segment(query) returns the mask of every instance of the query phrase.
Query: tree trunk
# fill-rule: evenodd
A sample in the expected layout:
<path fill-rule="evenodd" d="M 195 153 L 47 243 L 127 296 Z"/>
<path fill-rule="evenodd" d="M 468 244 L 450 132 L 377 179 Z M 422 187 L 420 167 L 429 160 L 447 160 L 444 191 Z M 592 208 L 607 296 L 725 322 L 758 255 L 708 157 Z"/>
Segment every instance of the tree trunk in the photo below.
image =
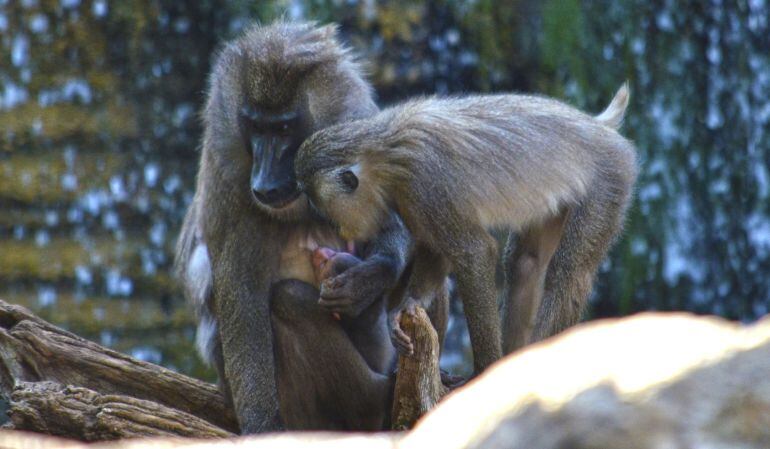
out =
<path fill-rule="evenodd" d="M 175 435 L 148 439 L 128 439 L 88 445 L 30 433 L 0 430 L 0 448 L 111 449 L 205 447 L 215 448 L 248 447 L 270 448 L 401 449 L 541 448 L 545 449 L 572 448 L 579 449 L 685 447 L 719 447 L 765 449 L 770 446 L 770 319 L 748 327 L 710 317 L 697 317 L 681 314 L 642 314 L 620 320 L 606 320 L 579 326 L 561 335 L 533 345 L 498 362 L 459 391 L 447 396 L 409 432 L 356 433 L 288 432 L 213 441 L 177 438 L 181 435 L 218 436 L 222 434 L 202 420 L 148 401 L 114 395 L 102 395 L 80 387 L 65 387 L 41 383 L 19 385 L 13 397 L 12 422 L 32 422 L 38 430 L 90 439 L 145 435 Z M 442 395 L 437 369 L 419 366 L 434 347 L 427 326 L 427 319 L 420 312 L 402 322 L 415 342 L 416 356 L 402 358 L 394 421 L 407 428 Z"/>

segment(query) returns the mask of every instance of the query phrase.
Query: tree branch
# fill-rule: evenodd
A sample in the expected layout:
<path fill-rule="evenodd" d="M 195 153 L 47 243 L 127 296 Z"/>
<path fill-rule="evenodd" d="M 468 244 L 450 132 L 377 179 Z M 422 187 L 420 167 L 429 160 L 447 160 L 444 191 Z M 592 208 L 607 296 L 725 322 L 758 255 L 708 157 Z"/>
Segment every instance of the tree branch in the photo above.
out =
<path fill-rule="evenodd" d="M 0 301 L 0 387 L 6 397 L 13 397 L 15 387 L 22 382 L 52 381 L 61 385 L 83 387 L 103 395 L 121 395 L 149 401 L 190 414 L 231 432 L 238 432 L 238 427 L 233 412 L 226 404 L 217 387 L 153 364 L 141 361 L 101 346 L 54 326 L 35 316 L 25 308 Z"/>
<path fill-rule="evenodd" d="M 49 381 L 32 383 L 24 382 L 18 385 L 12 395 L 11 407 L 9 413 L 14 429 L 25 430 L 90 441 L 112 440 L 126 438 L 160 436 L 179 436 L 203 438 L 230 437 L 235 435 L 195 416 L 149 401 L 122 395 L 102 395 L 90 389 L 79 387 L 66 387 Z"/>

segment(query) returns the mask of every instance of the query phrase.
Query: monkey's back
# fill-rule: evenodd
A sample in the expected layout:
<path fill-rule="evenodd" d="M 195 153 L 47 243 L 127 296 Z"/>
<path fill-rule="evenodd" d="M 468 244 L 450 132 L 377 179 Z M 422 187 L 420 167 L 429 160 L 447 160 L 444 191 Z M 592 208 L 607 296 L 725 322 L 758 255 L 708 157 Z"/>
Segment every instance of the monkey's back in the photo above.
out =
<path fill-rule="evenodd" d="M 409 175 L 408 188 L 414 191 L 441 192 L 457 211 L 466 216 L 474 215 L 485 226 L 520 227 L 556 212 L 565 204 L 578 202 L 605 174 L 631 170 L 635 163 L 634 147 L 615 130 L 587 114 L 557 101 L 539 97 L 507 94 L 503 95 L 471 96 L 462 98 L 430 98 L 411 101 L 391 109 L 383 115 L 393 135 L 398 139 L 391 156 Z"/>

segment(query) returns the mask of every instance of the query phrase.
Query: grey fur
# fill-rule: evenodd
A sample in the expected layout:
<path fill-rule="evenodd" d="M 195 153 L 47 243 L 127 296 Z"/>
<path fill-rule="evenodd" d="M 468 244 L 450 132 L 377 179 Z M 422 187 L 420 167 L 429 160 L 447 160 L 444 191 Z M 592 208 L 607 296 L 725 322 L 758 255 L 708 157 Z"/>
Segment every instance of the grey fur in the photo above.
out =
<path fill-rule="evenodd" d="M 177 246 L 176 265 L 189 301 L 194 304 L 200 321 L 199 348 L 216 365 L 226 397 L 232 400 L 243 434 L 274 430 L 286 426 L 296 428 L 356 428 L 362 426 L 382 426 L 383 407 L 387 407 L 382 375 L 360 361 L 369 348 L 353 346 L 349 333 L 316 303 L 320 293 L 313 286 L 283 277 L 308 272 L 310 251 L 306 258 L 295 257 L 296 247 L 288 244 L 316 238 L 314 244 L 343 249 L 345 244 L 328 224 L 311 211 L 304 194 L 282 209 L 272 209 L 255 201 L 249 184 L 252 160 L 239 133 L 238 114 L 246 103 L 276 112 L 299 111 L 303 128 L 311 132 L 329 125 L 372 115 L 377 111 L 370 88 L 349 52 L 337 40 L 334 27 L 300 23 L 279 22 L 268 26 L 255 26 L 218 53 L 209 81 L 208 98 L 203 114 L 205 128 L 195 196 L 187 213 Z M 408 235 L 396 219 L 377 239 L 364 246 L 366 260 L 337 277 L 332 288 L 320 294 L 341 311 L 354 316 L 377 305 L 386 290 L 393 287 L 404 269 L 409 243 Z M 336 385 L 349 383 L 372 389 L 372 395 L 358 396 L 359 390 L 341 394 L 332 394 Z M 367 410 L 375 416 L 365 422 L 352 414 Z M 283 355 L 298 351 L 302 360 L 281 356 L 277 362 L 273 353 Z M 367 331 L 376 332 L 374 323 Z M 311 327 L 316 334 L 308 338 Z M 302 353 L 325 357 L 306 357 Z"/>
<path fill-rule="evenodd" d="M 418 245 L 413 278 L 405 298 L 424 302 L 425 285 L 433 286 L 450 268 L 455 274 L 469 324 L 476 373 L 501 357 L 503 342 L 508 352 L 529 340 L 533 323 L 545 323 L 535 331 L 536 339 L 575 322 L 575 311 L 583 309 L 596 267 L 619 230 L 637 172 L 634 146 L 616 131 L 627 105 L 627 88 L 622 87 L 607 111 L 595 118 L 553 99 L 521 95 L 496 95 L 416 99 L 386 110 L 376 116 L 324 129 L 310 137 L 300 149 L 296 162 L 297 175 L 319 209 L 337 225 L 343 238 L 366 239 L 378 233 L 379 224 L 393 209 L 401 216 Z M 498 250 L 489 228 L 508 228 L 524 237 L 523 251 L 509 250 L 509 298 L 504 307 L 503 339 L 495 303 L 494 270 Z M 348 170 L 358 177 L 358 187 L 353 191 L 341 181 Z M 545 288 L 544 309 L 540 307 Z"/>

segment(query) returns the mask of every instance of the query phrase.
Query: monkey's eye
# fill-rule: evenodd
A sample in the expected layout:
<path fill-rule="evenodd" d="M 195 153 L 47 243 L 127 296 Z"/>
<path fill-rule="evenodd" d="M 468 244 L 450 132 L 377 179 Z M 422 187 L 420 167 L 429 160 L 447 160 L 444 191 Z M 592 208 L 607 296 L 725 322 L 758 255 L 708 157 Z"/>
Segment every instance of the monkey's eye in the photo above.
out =
<path fill-rule="evenodd" d="M 348 191 L 352 192 L 357 188 L 359 183 L 358 179 L 354 173 L 350 170 L 346 170 L 340 174 L 340 180 L 342 184 Z"/>
<path fill-rule="evenodd" d="M 283 122 L 278 124 L 277 123 L 276 129 L 278 133 L 282 135 L 286 135 L 290 133 L 289 132 L 291 128 L 291 124 L 288 122 Z"/>

